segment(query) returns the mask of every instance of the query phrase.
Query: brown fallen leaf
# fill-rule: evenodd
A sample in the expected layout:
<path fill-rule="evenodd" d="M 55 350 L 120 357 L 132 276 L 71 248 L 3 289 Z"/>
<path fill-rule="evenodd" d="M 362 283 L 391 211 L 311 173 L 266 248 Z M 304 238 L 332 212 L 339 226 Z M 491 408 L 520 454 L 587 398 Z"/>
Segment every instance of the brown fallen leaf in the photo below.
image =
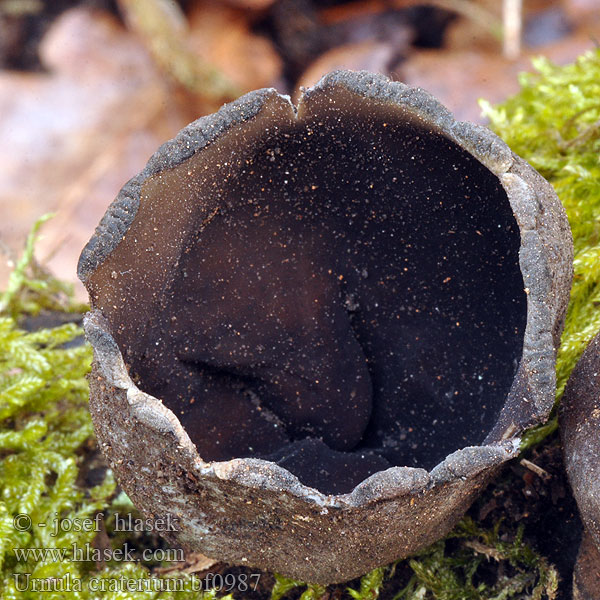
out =
<path fill-rule="evenodd" d="M 570 23 L 587 26 L 594 25 L 597 32 L 600 25 L 600 3 L 596 0 L 560 0 L 560 4 L 571 22 Z"/>
<path fill-rule="evenodd" d="M 113 17 L 105 13 L 78 8 L 64 13 L 53 25 L 41 44 L 41 57 L 50 72 L 44 74 L 0 73 L 0 160 L 4 177 L 0 178 L 0 204 L 3 214 L 0 230 L 0 237 L 16 254 L 20 253 L 25 238 L 33 222 L 44 213 L 55 212 L 58 216 L 44 226 L 37 254 L 42 263 L 50 256 L 49 266 L 58 277 L 76 282 L 75 272 L 78 255 L 106 208 L 126 181 L 140 170 L 159 144 L 173 136 L 190 118 L 186 108 L 172 101 L 169 87 L 135 38 Z M 0 261 L 0 288 L 5 285 L 8 269 L 5 261 Z M 79 286 L 79 298 L 86 297 Z"/>
<path fill-rule="evenodd" d="M 272 86 L 276 84 L 282 70 L 282 63 L 271 41 L 250 31 L 249 15 L 246 11 L 233 8 L 222 3 L 205 0 L 194 5 L 188 17 L 190 47 L 205 60 L 216 67 L 244 92 L 259 88 Z"/>

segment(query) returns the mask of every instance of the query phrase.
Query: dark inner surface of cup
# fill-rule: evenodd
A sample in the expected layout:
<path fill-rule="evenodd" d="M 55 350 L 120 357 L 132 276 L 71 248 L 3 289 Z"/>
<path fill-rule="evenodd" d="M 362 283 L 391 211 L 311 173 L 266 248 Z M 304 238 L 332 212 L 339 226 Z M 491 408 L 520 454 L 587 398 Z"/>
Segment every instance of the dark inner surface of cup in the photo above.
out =
<path fill-rule="evenodd" d="M 347 492 L 369 475 L 392 466 L 433 467 L 453 450 L 481 443 L 495 422 L 510 389 L 522 351 L 527 309 L 519 258 L 520 234 L 506 194 L 497 177 L 453 141 L 410 120 L 320 114 L 297 121 L 294 126 L 265 132 L 247 159 L 211 193 L 219 203 L 192 226 L 173 274 L 147 327 L 143 345 L 128 352 L 131 373 L 141 389 L 163 400 L 178 416 L 204 460 L 226 460 L 236 457 L 257 457 L 277 461 L 308 485 L 327 493 Z M 205 188 L 197 182 L 199 203 Z"/>

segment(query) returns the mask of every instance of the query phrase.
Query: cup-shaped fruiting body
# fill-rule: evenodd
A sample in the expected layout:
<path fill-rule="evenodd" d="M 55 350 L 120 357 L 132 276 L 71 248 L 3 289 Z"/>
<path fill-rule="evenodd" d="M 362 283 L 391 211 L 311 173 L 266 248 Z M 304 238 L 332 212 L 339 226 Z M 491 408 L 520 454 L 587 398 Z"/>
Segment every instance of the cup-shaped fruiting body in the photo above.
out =
<path fill-rule="evenodd" d="M 570 376 L 560 408 L 560 426 L 565 466 L 568 476 L 585 528 L 574 574 L 573 590 L 574 598 L 582 600 L 600 600 L 600 333 L 589 344 Z"/>
<path fill-rule="evenodd" d="M 336 72 L 304 92 L 297 107 L 271 88 L 254 92 L 191 124 L 157 151 L 143 171 L 123 188 L 81 255 L 79 273 L 90 294 L 92 310 L 86 321 L 86 332 L 95 350 L 90 405 L 100 444 L 128 495 L 149 516 L 172 515 L 180 529 L 167 534 L 183 546 L 231 563 L 253 565 L 317 583 L 341 582 L 415 551 L 446 533 L 501 464 L 516 454 L 522 430 L 545 419 L 553 403 L 555 358 L 571 281 L 572 245 L 566 216 L 550 185 L 486 128 L 456 121 L 430 94 L 370 73 Z"/>

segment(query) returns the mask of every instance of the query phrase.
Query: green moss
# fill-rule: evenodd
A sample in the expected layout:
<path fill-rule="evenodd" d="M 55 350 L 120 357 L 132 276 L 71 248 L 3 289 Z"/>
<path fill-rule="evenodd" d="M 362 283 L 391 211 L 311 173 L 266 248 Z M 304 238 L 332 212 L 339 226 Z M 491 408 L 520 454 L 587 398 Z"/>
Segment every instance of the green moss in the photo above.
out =
<path fill-rule="evenodd" d="M 359 589 L 348 588 L 347 590 L 349 595 L 355 600 L 374 600 L 378 598 L 384 581 L 385 573 L 385 568 L 377 568 L 361 578 Z"/>
<path fill-rule="evenodd" d="M 276 574 L 275 577 L 275 584 L 271 592 L 270 600 L 279 600 L 299 588 L 305 588 L 299 598 L 299 600 L 320 600 L 326 593 L 326 587 L 316 584 L 309 584 L 289 578 L 286 578 Z"/>
<path fill-rule="evenodd" d="M 34 250 L 37 234 L 42 225 L 55 215 L 48 214 L 41 217 L 34 225 L 27 239 L 24 251 L 11 274 L 6 289 L 0 296 L 0 315 L 7 315 L 16 320 L 26 315 L 35 315 L 44 310 L 68 313 L 81 313 L 87 310 L 87 306 L 73 301 L 73 291 L 72 286 L 54 277 L 35 261 Z"/>
<path fill-rule="evenodd" d="M 81 327 L 73 322 L 60 324 L 55 327 L 27 331 L 21 328 L 23 320 L 44 311 L 55 316 L 81 313 L 82 306 L 72 300 L 72 293 L 68 286 L 52 277 L 33 261 L 33 251 L 37 230 L 48 217 L 44 217 L 37 223 L 28 240 L 23 256 L 14 269 L 6 290 L 0 297 L 0 595 L 3 600 L 19 600 L 43 598 L 167 599 L 198 600 L 200 594 L 193 587 L 193 578 L 182 575 L 171 587 L 182 591 L 154 591 L 158 579 L 150 579 L 150 571 L 141 564 L 117 560 L 98 566 L 95 561 L 83 560 L 74 551 L 93 551 L 95 539 L 104 530 L 98 524 L 110 519 L 110 513 L 123 508 L 122 499 L 112 500 L 116 486 L 111 472 L 107 469 L 102 484 L 88 489 L 83 480 L 87 444 L 93 439 L 93 430 L 87 404 L 89 391 L 85 375 L 89 371 L 92 355 L 91 348 L 83 342 Z M 139 592 L 126 590 L 132 583 L 139 582 L 150 590 Z M 108 590 L 99 595 L 89 585 Z M 111 548 L 118 550 L 116 542 Z"/>
<path fill-rule="evenodd" d="M 481 103 L 492 129 L 505 140 L 512 149 L 536 168 L 554 187 L 566 210 L 573 234 L 575 254 L 573 288 L 557 363 L 557 400 L 561 397 L 570 373 L 587 344 L 600 329 L 600 216 L 600 70 L 600 49 L 596 49 L 579 58 L 574 64 L 558 67 L 542 57 L 533 61 L 538 73 L 520 75 L 521 91 L 505 102 L 494 107 L 485 101 Z M 555 417 L 549 424 L 531 432 L 525 441 L 524 448 L 537 443 L 557 427 Z"/>
<path fill-rule="evenodd" d="M 408 562 L 414 574 L 406 587 L 395 596 L 394 600 L 406 599 L 435 600 L 498 600 L 516 597 L 543 598 L 555 598 L 558 587 L 558 576 L 556 570 L 545 559 L 522 542 L 523 528 L 519 528 L 513 537 L 502 531 L 500 522 L 491 530 L 480 528 L 471 518 L 465 518 L 445 540 L 441 540 Z M 491 563 L 495 563 L 493 568 L 489 568 Z"/>

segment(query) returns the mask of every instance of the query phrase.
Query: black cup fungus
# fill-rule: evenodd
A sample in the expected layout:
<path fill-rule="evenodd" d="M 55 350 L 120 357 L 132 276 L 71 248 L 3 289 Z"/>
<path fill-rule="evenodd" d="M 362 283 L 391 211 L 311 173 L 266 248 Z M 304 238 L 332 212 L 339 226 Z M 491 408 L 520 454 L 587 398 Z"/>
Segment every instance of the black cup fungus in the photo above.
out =
<path fill-rule="evenodd" d="M 427 93 L 366 73 L 338 72 L 304 93 L 297 108 L 273 90 L 259 90 L 188 126 L 153 157 L 144 171 L 125 186 L 81 255 L 79 273 L 90 294 L 93 309 L 85 327 L 96 352 L 90 408 L 105 451 L 135 502 L 154 515 L 170 506 L 189 524 L 175 538 L 184 545 L 233 562 L 255 564 L 313 581 L 341 581 L 414 550 L 445 533 L 500 464 L 515 454 L 521 430 L 546 418 L 554 397 L 554 362 L 570 285 L 572 250 L 565 214 L 550 186 L 487 129 L 457 121 Z M 305 523 L 282 540 L 269 537 L 286 522 L 286 514 Z M 341 529 L 346 542 L 323 561 L 328 535 Z M 174 473 L 192 477 L 184 492 Z M 164 475 L 156 480 L 149 474 L 154 467 Z M 366 549 L 368 535 L 378 538 Z M 401 520 L 390 528 L 392 514 Z M 411 525 L 401 525 L 410 512 Z M 355 518 L 364 524 L 351 529 Z"/>
<path fill-rule="evenodd" d="M 560 430 L 566 471 L 585 527 L 573 578 L 573 598 L 580 600 L 600 600 L 600 332 L 587 346 L 571 375 L 567 384 L 560 408 Z"/>

